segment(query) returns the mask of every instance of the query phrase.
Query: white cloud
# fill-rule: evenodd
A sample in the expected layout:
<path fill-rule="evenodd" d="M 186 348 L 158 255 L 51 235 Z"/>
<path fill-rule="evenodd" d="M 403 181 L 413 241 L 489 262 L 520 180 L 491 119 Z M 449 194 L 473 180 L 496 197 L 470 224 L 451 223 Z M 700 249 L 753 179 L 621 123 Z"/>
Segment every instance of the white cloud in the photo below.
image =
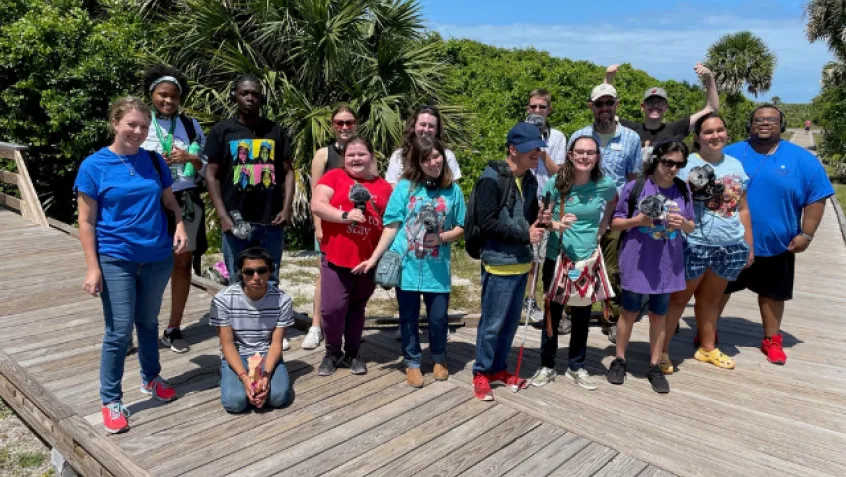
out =
<path fill-rule="evenodd" d="M 773 88 L 759 99 L 780 96 L 785 102 L 807 102 L 818 93 L 821 67 L 832 58 L 823 44 L 809 44 L 804 33 L 804 19 L 758 20 L 729 15 L 717 15 L 694 17 L 676 14 L 648 20 L 632 18 L 624 26 L 579 24 L 531 25 L 523 24 L 499 25 L 465 25 L 433 24 L 429 27 L 447 38 L 467 38 L 505 48 L 525 48 L 529 47 L 550 52 L 554 56 L 594 62 L 602 65 L 627 62 L 662 80 L 670 79 L 696 81 L 692 66 L 704 58 L 709 46 L 724 34 L 747 30 L 760 37 L 776 54 L 778 62 L 773 81 Z"/>

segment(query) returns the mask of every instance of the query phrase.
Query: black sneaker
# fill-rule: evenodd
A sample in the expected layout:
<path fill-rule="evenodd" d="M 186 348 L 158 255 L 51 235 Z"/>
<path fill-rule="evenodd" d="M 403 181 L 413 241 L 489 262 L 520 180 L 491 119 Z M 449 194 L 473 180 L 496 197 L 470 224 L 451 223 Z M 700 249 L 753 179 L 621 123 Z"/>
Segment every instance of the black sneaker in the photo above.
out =
<path fill-rule="evenodd" d="M 612 362 L 606 377 L 609 383 L 619 385 L 623 384 L 625 380 L 626 374 L 626 365 L 625 360 L 619 358 L 615 358 Z"/>
<path fill-rule="evenodd" d="M 344 358 L 346 362 L 349 363 L 350 373 L 354 375 L 363 375 L 367 373 L 367 369 L 365 361 L 361 359 L 359 355 Z"/>
<path fill-rule="evenodd" d="M 335 357 L 328 353 L 324 357 L 319 367 L 318 372 L 318 376 L 329 376 L 334 374 L 337 365 L 340 360 L 340 357 Z"/>
<path fill-rule="evenodd" d="M 652 386 L 653 391 L 660 393 L 670 393 L 670 387 L 668 381 L 662 371 L 659 365 L 650 365 L 648 379 Z"/>
<path fill-rule="evenodd" d="M 168 347 L 174 352 L 179 353 L 187 353 L 190 349 L 188 343 L 183 339 L 180 328 L 175 328 L 170 332 L 165 330 L 161 339 L 161 342 Z"/>

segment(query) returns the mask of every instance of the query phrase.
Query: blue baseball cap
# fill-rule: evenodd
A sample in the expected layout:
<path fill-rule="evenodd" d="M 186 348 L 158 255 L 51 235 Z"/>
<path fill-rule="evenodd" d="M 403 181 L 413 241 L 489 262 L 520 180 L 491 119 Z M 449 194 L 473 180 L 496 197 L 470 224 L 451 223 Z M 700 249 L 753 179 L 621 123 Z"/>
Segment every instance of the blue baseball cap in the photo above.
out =
<path fill-rule="evenodd" d="M 515 146 L 518 152 L 522 153 L 526 153 L 535 149 L 548 147 L 546 143 L 542 138 L 539 129 L 533 124 L 526 122 L 521 122 L 514 125 L 508 133 L 506 144 Z"/>

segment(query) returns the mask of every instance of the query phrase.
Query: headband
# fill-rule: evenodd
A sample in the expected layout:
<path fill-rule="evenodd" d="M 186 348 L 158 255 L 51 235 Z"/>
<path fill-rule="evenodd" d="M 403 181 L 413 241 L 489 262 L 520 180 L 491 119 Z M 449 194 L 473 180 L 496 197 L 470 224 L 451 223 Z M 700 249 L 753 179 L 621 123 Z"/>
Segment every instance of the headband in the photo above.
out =
<path fill-rule="evenodd" d="M 162 76 L 152 82 L 149 88 L 149 93 L 153 92 L 156 86 L 163 82 L 170 82 L 176 85 L 176 86 L 179 91 L 181 95 L 182 91 L 182 88 L 180 83 L 175 77 L 171 76 Z"/>

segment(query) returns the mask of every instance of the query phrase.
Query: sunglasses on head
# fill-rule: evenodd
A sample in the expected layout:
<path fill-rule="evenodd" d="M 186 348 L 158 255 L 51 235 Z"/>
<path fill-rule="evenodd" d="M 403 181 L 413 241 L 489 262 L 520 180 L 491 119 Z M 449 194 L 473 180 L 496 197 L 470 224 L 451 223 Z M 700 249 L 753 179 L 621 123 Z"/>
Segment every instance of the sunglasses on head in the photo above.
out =
<path fill-rule="evenodd" d="M 334 120 L 333 123 L 335 127 L 340 128 L 346 127 L 347 128 L 351 128 L 356 125 L 356 120 Z"/>
<path fill-rule="evenodd" d="M 658 160 L 662 164 L 666 167 L 671 169 L 674 167 L 681 169 L 685 167 L 687 163 L 686 161 L 680 162 L 675 161 L 668 159 L 662 159 L 664 158 Z"/>
<path fill-rule="evenodd" d="M 614 106 L 612 105 L 616 104 L 616 99 L 608 99 L 610 100 L 602 101 L 595 101 L 594 100 L 593 105 L 598 108 Z"/>
<path fill-rule="evenodd" d="M 256 269 L 245 268 L 240 271 L 244 276 L 251 277 L 256 274 L 263 275 L 269 273 L 269 269 L 267 266 L 263 266 Z"/>

